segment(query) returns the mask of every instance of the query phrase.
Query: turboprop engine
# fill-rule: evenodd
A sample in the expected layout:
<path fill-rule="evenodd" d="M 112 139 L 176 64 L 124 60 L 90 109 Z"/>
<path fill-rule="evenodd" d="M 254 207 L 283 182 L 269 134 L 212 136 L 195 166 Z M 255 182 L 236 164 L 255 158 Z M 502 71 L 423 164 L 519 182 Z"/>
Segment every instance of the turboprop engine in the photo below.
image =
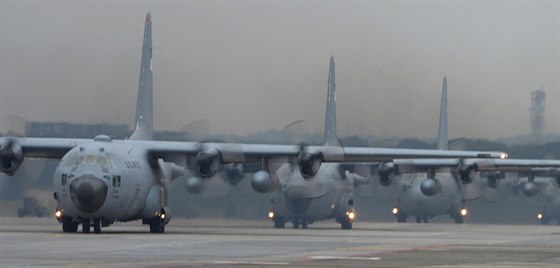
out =
<path fill-rule="evenodd" d="M 299 168 L 300 173 L 306 180 L 314 177 L 317 173 L 322 163 L 323 159 L 323 155 L 319 151 L 304 149 L 300 153 L 297 159 L 297 163 Z"/>
<path fill-rule="evenodd" d="M 23 152 L 20 144 L 15 141 L 10 139 L 6 141 L 0 145 L 0 170 L 8 175 L 13 175 L 23 161 Z"/>
<path fill-rule="evenodd" d="M 217 150 L 213 149 L 208 149 L 198 153 L 196 157 L 196 174 L 202 178 L 208 178 L 214 176 L 220 167 L 222 163 L 220 154 Z"/>
<path fill-rule="evenodd" d="M 463 184 L 468 184 L 472 182 L 474 178 L 474 174 L 476 169 L 476 165 L 472 164 L 467 164 L 461 163 L 458 168 L 458 174 Z"/>
<path fill-rule="evenodd" d="M 505 178 L 505 174 L 503 172 L 497 171 L 495 172 L 489 172 L 487 175 L 487 186 L 493 189 L 497 188 L 498 185 L 500 180 Z"/>
<path fill-rule="evenodd" d="M 388 163 L 384 163 L 380 164 L 377 170 L 379 177 L 380 184 L 384 186 L 388 186 L 390 184 L 393 177 L 398 171 L 394 163 L 390 162 L 386 162 Z"/>

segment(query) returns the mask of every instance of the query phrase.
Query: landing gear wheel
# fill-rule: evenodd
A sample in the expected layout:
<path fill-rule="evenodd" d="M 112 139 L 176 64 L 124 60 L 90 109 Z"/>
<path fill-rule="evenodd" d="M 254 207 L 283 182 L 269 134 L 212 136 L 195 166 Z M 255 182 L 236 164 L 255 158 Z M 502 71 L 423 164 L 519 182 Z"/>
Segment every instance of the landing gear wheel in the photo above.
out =
<path fill-rule="evenodd" d="M 408 215 L 407 214 L 403 212 L 399 212 L 397 215 L 397 222 L 401 223 L 405 223 L 407 220 Z"/>
<path fill-rule="evenodd" d="M 97 219 L 98 220 L 94 220 L 93 225 L 94 233 L 98 234 L 101 233 L 101 220 Z"/>
<path fill-rule="evenodd" d="M 285 228 L 285 221 L 283 217 L 282 216 L 278 216 L 276 217 L 275 217 L 273 221 L 274 221 L 274 228 Z"/>
<path fill-rule="evenodd" d="M 541 224 L 543 225 L 547 225 L 549 221 L 549 218 L 543 215 L 542 219 L 541 220 Z M 560 225 L 560 220 L 559 223 Z"/>
<path fill-rule="evenodd" d="M 416 223 L 421 223 L 421 219 L 422 220 L 420 215 L 418 215 L 414 218 L 416 218 Z"/>
<path fill-rule="evenodd" d="M 303 229 L 307 229 L 308 227 L 308 221 L 306 219 L 302 219 L 301 222 L 301 228 Z"/>
<path fill-rule="evenodd" d="M 62 226 L 63 232 L 69 233 L 73 233 L 77 232 L 78 226 L 79 224 L 76 222 L 74 222 L 73 218 L 69 217 L 63 217 L 62 220 Z"/>
<path fill-rule="evenodd" d="M 453 218 L 455 219 L 455 223 L 458 224 L 463 224 L 464 222 L 464 220 L 462 216 L 458 215 L 457 215 Z"/>
<path fill-rule="evenodd" d="M 292 220 L 293 228 L 294 229 L 298 229 L 300 225 L 300 221 L 299 218 L 295 218 Z"/>
<path fill-rule="evenodd" d="M 87 220 L 83 220 L 82 223 L 82 233 L 90 233 L 90 221 L 89 219 Z"/>
<path fill-rule="evenodd" d="M 352 229 L 352 222 L 348 219 L 345 217 L 340 219 L 341 229 L 346 230 Z"/>
<path fill-rule="evenodd" d="M 158 217 L 156 217 L 152 219 L 150 223 L 150 232 L 153 233 L 164 233 L 165 229 L 165 225 L 163 221 Z"/>
<path fill-rule="evenodd" d="M 428 216 L 426 215 L 425 214 L 422 218 L 423 223 L 428 223 Z"/>

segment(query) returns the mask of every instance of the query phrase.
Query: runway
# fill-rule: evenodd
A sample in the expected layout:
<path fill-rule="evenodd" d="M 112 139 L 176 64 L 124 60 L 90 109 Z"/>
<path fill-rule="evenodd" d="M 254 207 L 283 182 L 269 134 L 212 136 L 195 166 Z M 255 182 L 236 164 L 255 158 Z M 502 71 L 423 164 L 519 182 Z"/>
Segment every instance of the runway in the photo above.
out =
<path fill-rule="evenodd" d="M 62 234 L 60 225 L 53 218 L 0 218 L 0 267 L 230 267 L 341 267 L 539 267 L 560 267 L 560 227 L 556 225 L 543 226 L 539 225 L 429 224 L 355 222 L 353 230 L 340 230 L 339 225 L 329 221 L 315 223 L 308 229 L 273 229 L 268 221 L 250 221 L 199 219 L 193 220 L 173 219 L 164 234 L 150 234 L 147 227 L 135 222 L 103 228 L 103 234 Z"/>

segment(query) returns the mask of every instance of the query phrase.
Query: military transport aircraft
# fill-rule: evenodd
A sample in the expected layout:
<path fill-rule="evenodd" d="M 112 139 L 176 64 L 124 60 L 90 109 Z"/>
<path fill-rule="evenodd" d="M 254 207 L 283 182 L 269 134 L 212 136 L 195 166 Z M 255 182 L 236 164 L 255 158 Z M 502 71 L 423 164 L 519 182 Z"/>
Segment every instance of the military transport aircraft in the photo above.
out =
<path fill-rule="evenodd" d="M 513 175 L 510 169 L 498 168 L 498 171 L 493 172 L 491 176 L 502 178 L 508 178 L 510 183 L 504 185 L 511 195 L 518 196 L 521 191 L 525 197 L 541 197 L 541 207 L 535 217 L 543 224 L 548 224 L 551 220 L 555 220 L 560 225 L 560 168 L 532 168 L 528 170 L 513 170 Z"/>
<path fill-rule="evenodd" d="M 429 219 L 439 215 L 449 214 L 456 223 L 463 223 L 465 217 L 468 213 L 465 203 L 469 200 L 481 197 L 485 187 L 496 188 L 500 180 L 505 178 L 504 172 L 527 172 L 532 169 L 559 169 L 560 161 L 513 159 L 464 159 L 460 161 L 439 159 L 435 160 L 426 159 L 418 160 L 411 159 L 403 160 L 396 159 L 392 162 L 382 164 L 378 169 L 380 184 L 389 187 L 394 191 L 397 203 L 392 212 L 397 218 L 397 222 L 405 222 L 409 216 L 414 216 L 417 223 L 422 222 L 427 223 Z M 447 97 L 447 80 L 444 76 L 442 89 L 437 147 L 438 150 L 447 150 L 448 146 Z M 530 182 L 522 186 L 524 193 L 534 193 L 537 187 Z M 486 172 L 486 183 L 481 184 L 482 178 L 476 175 L 474 171 L 481 171 Z M 477 183 L 470 183 L 477 179 Z M 420 171 L 426 174 L 416 173 Z"/>
<path fill-rule="evenodd" d="M 294 228 L 307 228 L 309 224 L 317 220 L 333 218 L 340 223 L 342 229 L 351 229 L 353 221 L 357 215 L 353 207 L 353 191 L 354 187 L 368 182 L 367 179 L 357 174 L 351 173 L 352 167 L 341 163 L 327 163 L 318 168 L 314 179 L 310 180 L 309 171 L 299 172 L 297 163 L 284 163 L 277 170 L 275 176 L 277 182 L 272 186 L 266 175 L 255 173 L 251 181 L 253 188 L 259 192 L 268 192 L 273 191 L 271 202 L 272 208 L 267 216 L 274 222 L 274 228 L 284 228 L 286 222 L 292 222 Z M 341 145 L 337 136 L 336 121 L 335 67 L 334 56 L 331 55 L 327 87 L 327 101 L 323 145 L 332 146 L 335 150 L 340 149 Z"/>
<path fill-rule="evenodd" d="M 56 218 L 61 222 L 63 232 L 76 232 L 81 223 L 83 233 L 89 233 L 92 225 L 95 233 L 114 222 L 140 220 L 145 224 L 149 224 L 151 233 L 162 233 L 171 217 L 167 204 L 167 191 L 171 180 L 183 176 L 189 168 L 200 178 L 211 178 L 224 164 L 254 162 L 261 163 L 262 170 L 256 172 L 254 182 L 262 191 L 277 186 L 276 176 L 270 176 L 269 171 L 279 159 L 286 159 L 297 164 L 300 175 L 307 181 L 321 178 L 324 172 L 331 173 L 331 169 L 320 169 L 322 162 L 363 162 L 390 161 L 396 158 L 498 158 L 508 156 L 500 152 L 449 151 L 377 148 L 338 147 L 334 140 L 334 131 L 327 136 L 328 143 L 322 146 L 276 145 L 248 144 L 181 142 L 153 141 L 152 72 L 152 20 L 149 12 L 145 20 L 145 25 L 136 112 L 136 128 L 128 140 L 114 140 L 104 134 L 91 139 L 33 138 L 22 138 L 6 137 L 0 138 L 0 171 L 9 175 L 14 174 L 24 159 L 61 159 L 55 171 L 53 182 L 54 197 L 57 202 Z M 333 126 L 329 125 L 328 129 L 333 130 Z"/>

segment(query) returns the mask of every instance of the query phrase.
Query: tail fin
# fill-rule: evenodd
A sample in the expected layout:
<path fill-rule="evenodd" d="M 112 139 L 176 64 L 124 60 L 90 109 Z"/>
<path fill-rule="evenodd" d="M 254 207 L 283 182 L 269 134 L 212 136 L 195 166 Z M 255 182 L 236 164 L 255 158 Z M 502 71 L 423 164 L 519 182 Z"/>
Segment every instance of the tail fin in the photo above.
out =
<path fill-rule="evenodd" d="M 132 140 L 153 140 L 153 106 L 152 102 L 153 96 L 152 67 L 152 26 L 151 13 L 147 13 L 145 23 L 144 38 L 143 43 L 140 74 L 136 111 L 136 127 L 130 138 Z"/>
<path fill-rule="evenodd" d="M 437 149 L 440 150 L 448 150 L 448 131 L 447 108 L 447 80 L 445 75 L 443 81 L 441 97 L 440 115 L 439 126 L 438 138 Z"/>
<path fill-rule="evenodd" d="M 337 136 L 336 117 L 336 105 L 335 82 L 335 69 L 334 56 L 331 56 L 329 70 L 328 85 L 328 89 L 326 111 L 325 125 L 324 134 L 324 145 L 337 146 L 341 146 Z"/>

